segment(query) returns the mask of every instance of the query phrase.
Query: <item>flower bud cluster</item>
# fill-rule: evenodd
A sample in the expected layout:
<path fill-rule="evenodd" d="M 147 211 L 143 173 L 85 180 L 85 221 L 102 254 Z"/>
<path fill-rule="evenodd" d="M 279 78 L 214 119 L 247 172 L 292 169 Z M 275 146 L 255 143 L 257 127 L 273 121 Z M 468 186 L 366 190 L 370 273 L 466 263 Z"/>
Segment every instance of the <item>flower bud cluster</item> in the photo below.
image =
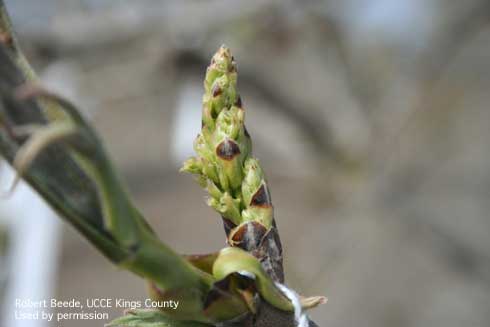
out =
<path fill-rule="evenodd" d="M 194 149 L 198 155 L 187 160 L 181 170 L 197 175 L 198 183 L 208 191 L 209 195 L 208 204 L 236 226 L 235 230 L 239 229 L 240 225 L 252 221 L 258 222 L 267 229 L 271 228 L 273 219 L 273 210 L 267 185 L 264 174 L 257 159 L 251 157 L 252 147 L 250 137 L 244 124 L 244 110 L 241 99 L 237 91 L 237 73 L 236 64 L 230 50 L 222 46 L 213 57 L 210 65 L 207 69 L 204 84 L 205 93 L 203 97 L 202 120 L 202 128 L 194 143 Z"/>

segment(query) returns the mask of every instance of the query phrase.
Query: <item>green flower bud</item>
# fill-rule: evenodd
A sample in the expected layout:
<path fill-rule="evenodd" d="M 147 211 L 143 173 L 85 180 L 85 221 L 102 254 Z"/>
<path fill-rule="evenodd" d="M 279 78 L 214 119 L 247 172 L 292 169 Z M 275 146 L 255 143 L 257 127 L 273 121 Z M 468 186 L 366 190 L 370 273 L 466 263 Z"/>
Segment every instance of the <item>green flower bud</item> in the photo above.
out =
<path fill-rule="evenodd" d="M 207 70 L 204 84 L 206 93 L 210 93 L 214 82 L 218 78 L 226 74 L 232 76 L 236 83 L 236 65 L 229 49 L 225 47 L 221 47 L 213 57 L 210 65 Z"/>
<path fill-rule="evenodd" d="M 248 158 L 244 164 L 244 179 L 242 185 L 242 193 L 244 200 L 245 205 L 249 206 L 251 202 L 253 196 L 257 191 L 262 184 L 265 183 L 264 178 L 264 174 L 261 168 L 258 160 L 254 158 Z"/>
<path fill-rule="evenodd" d="M 239 208 L 240 208 L 240 199 L 234 199 L 228 192 L 224 192 L 219 200 L 212 198 L 208 199 L 208 205 L 212 207 L 226 218 L 227 218 L 237 225 L 240 221 L 241 217 Z"/>
<path fill-rule="evenodd" d="M 256 221 L 260 223 L 267 228 L 268 228 L 272 227 L 273 209 L 272 205 L 269 207 L 253 207 L 243 210 L 241 214 L 242 216 L 242 220 L 243 222 L 252 221 Z"/>
<path fill-rule="evenodd" d="M 243 115 L 238 114 L 239 110 L 233 107 L 232 109 L 222 111 L 217 118 L 213 142 L 215 149 L 216 161 L 219 165 L 220 177 L 220 183 L 223 189 L 228 190 L 235 190 L 240 189 L 242 178 L 242 166 L 244 158 L 248 151 L 245 144 L 241 144 L 239 139 L 240 133 L 243 128 Z"/>
<path fill-rule="evenodd" d="M 203 158 L 202 163 L 203 161 L 203 167 L 202 172 L 203 170 L 203 175 L 208 178 L 214 183 L 219 183 L 220 180 L 219 177 L 216 164 L 208 160 Z"/>
<path fill-rule="evenodd" d="M 226 190 L 239 190 L 242 182 L 242 159 L 240 147 L 237 142 L 229 138 L 225 138 L 217 145 L 215 150 L 218 163 L 219 161 L 218 175 L 222 188 Z"/>
<path fill-rule="evenodd" d="M 211 60 L 211 63 L 206 71 L 206 77 L 204 80 L 204 89 L 207 93 L 211 93 L 212 88 L 215 81 L 220 77 L 226 75 L 230 76 L 232 83 L 236 84 L 236 65 L 231 54 L 230 49 L 225 47 L 221 47 L 215 54 Z"/>
<path fill-rule="evenodd" d="M 206 177 L 202 175 L 198 175 L 196 179 L 196 180 L 200 186 L 204 188 L 204 186 L 205 188 L 207 184 L 207 180 Z"/>
<path fill-rule="evenodd" d="M 244 167 L 245 175 L 242 185 L 242 196 L 244 201 L 244 205 L 246 209 L 242 211 L 242 215 L 243 221 L 258 221 L 269 229 L 272 225 L 273 217 L 273 209 L 269 191 L 265 179 L 264 174 L 257 159 L 252 158 L 248 158 L 245 163 Z"/>
<path fill-rule="evenodd" d="M 209 134 L 215 127 L 215 119 L 214 119 L 211 111 L 211 107 L 207 102 L 203 101 L 202 118 L 202 127 L 203 131 L 207 131 Z"/>
<path fill-rule="evenodd" d="M 211 197 L 217 200 L 219 200 L 222 196 L 223 195 L 222 193 L 216 185 L 216 184 L 211 181 L 210 180 L 207 184 L 207 190 Z"/>
<path fill-rule="evenodd" d="M 241 133 L 244 128 L 244 117 L 243 110 L 239 109 L 236 107 L 232 107 L 228 110 L 222 111 L 219 115 L 216 120 L 216 130 L 215 134 L 219 137 L 227 137 L 233 139 L 237 141 Z"/>
<path fill-rule="evenodd" d="M 223 75 L 215 80 L 210 93 L 204 95 L 204 102 L 208 105 L 211 110 L 212 117 L 217 117 L 222 110 L 230 105 L 231 101 L 235 98 L 235 85 L 231 85 L 228 75 Z"/>
<path fill-rule="evenodd" d="M 230 49 L 225 46 L 222 46 L 213 57 L 211 66 L 220 71 L 221 72 L 226 73 L 232 70 L 233 66 L 234 66 L 233 59 Z"/>
<path fill-rule="evenodd" d="M 199 157 L 204 158 L 210 160 L 212 156 L 212 152 L 210 151 L 210 147 L 207 141 L 202 132 L 196 137 L 196 138 L 194 142 L 194 149 L 199 156 Z"/>
<path fill-rule="evenodd" d="M 187 172 L 193 174 L 201 174 L 203 169 L 202 161 L 198 158 L 194 157 L 191 157 L 184 162 L 183 167 L 179 170 L 182 172 Z"/>

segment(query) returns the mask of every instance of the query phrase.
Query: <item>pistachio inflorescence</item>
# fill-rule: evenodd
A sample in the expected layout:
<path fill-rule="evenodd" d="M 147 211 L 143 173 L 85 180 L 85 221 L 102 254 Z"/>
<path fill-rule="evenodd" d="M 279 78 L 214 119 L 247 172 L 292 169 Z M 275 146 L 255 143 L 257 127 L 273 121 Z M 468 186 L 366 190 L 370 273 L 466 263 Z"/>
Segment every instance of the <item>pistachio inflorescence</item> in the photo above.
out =
<path fill-rule="evenodd" d="M 193 145 L 198 156 L 189 158 L 184 164 L 181 170 L 196 175 L 199 183 L 209 194 L 208 204 L 222 215 L 229 245 L 240 247 L 250 252 L 260 259 L 264 267 L 274 280 L 282 282 L 284 278 L 282 267 L 282 251 L 273 216 L 273 208 L 266 178 L 258 160 L 252 156 L 252 143 L 244 122 L 245 114 L 241 98 L 237 90 L 237 69 L 235 60 L 228 48 L 223 45 L 213 57 L 206 72 L 202 112 L 202 128 Z"/>

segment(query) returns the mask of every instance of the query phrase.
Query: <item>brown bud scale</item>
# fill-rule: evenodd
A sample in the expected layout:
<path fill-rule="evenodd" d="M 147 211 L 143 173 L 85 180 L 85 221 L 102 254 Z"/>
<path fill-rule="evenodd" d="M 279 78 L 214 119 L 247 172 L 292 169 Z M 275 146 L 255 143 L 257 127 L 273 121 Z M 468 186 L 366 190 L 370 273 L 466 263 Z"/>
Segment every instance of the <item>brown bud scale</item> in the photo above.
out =
<path fill-rule="evenodd" d="M 262 242 L 264 235 L 266 235 L 267 231 L 266 227 L 259 223 L 254 221 L 250 221 L 240 226 L 235 230 L 234 230 L 230 236 L 231 245 L 237 246 L 247 251 L 250 251 L 258 247 Z"/>
<path fill-rule="evenodd" d="M 235 157 L 241 153 L 238 144 L 232 140 L 228 139 L 226 139 L 220 143 L 216 149 L 216 152 L 217 156 L 224 160 L 230 161 Z"/>
<path fill-rule="evenodd" d="M 253 196 L 250 203 L 250 206 L 254 207 L 258 207 L 267 208 L 271 207 L 272 205 L 269 193 L 266 186 L 263 183 Z"/>
<path fill-rule="evenodd" d="M 220 86 L 216 84 L 217 85 L 214 85 L 212 89 L 212 93 L 213 97 L 216 97 L 222 94 L 222 90 Z"/>
<path fill-rule="evenodd" d="M 233 223 L 230 219 L 227 218 L 222 216 L 223 224 L 225 231 L 226 235 L 229 235 L 232 229 L 234 229 L 237 225 Z"/>

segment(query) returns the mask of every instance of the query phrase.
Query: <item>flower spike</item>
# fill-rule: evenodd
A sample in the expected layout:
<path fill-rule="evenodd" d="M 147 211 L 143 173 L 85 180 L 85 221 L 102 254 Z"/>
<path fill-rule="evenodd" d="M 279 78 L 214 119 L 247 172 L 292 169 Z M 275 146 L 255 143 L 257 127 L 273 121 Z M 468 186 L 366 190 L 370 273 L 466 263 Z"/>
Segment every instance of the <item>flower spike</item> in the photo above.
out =
<path fill-rule="evenodd" d="M 273 216 L 273 208 L 267 182 L 259 161 L 252 157 L 252 143 L 244 123 L 245 113 L 237 87 L 237 67 L 230 50 L 223 45 L 213 57 L 207 70 L 205 80 L 202 113 L 202 129 L 195 142 L 195 149 L 197 156 L 187 160 L 181 170 L 197 175 L 198 182 L 208 191 L 210 198 L 207 203 L 222 215 L 229 245 L 239 247 L 251 253 L 261 261 L 263 267 L 273 280 L 283 283 L 284 277 L 282 263 L 282 249 Z"/>

